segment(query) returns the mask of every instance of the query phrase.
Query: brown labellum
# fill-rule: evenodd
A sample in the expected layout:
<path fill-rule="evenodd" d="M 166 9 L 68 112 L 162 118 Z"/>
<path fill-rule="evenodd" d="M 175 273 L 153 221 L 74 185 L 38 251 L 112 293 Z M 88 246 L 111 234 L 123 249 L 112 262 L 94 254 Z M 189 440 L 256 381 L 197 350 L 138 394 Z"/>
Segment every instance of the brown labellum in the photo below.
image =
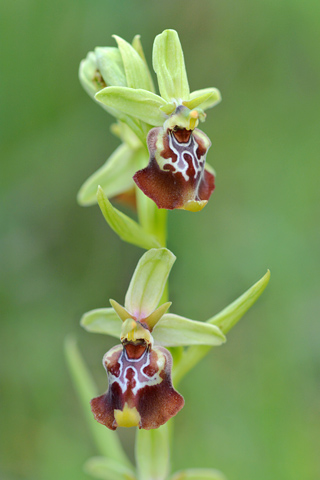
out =
<path fill-rule="evenodd" d="M 129 427 L 134 426 L 145 429 L 154 429 L 164 424 L 184 406 L 184 398 L 173 388 L 171 379 L 172 357 L 168 350 L 162 347 L 156 347 L 152 348 L 145 343 L 128 343 L 114 347 L 104 356 L 103 363 L 107 372 L 109 385 L 108 391 L 104 394 L 91 400 L 91 407 L 96 420 L 114 431 L 119 426 Z"/>
<path fill-rule="evenodd" d="M 161 208 L 170 209 L 176 208 L 196 211 L 202 209 L 209 199 L 214 189 L 214 174 L 205 169 L 206 155 L 211 143 L 208 137 L 199 129 L 189 130 L 182 128 L 165 129 L 161 127 L 156 127 L 149 132 L 147 141 L 150 157 L 148 166 L 135 174 L 133 178 L 139 188 Z"/>

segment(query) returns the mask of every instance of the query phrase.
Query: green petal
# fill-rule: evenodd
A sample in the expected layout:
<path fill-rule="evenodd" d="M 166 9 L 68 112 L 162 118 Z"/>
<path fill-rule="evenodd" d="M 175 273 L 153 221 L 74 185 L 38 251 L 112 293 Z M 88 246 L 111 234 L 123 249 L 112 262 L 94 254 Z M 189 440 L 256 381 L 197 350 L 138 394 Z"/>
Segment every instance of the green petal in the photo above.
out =
<path fill-rule="evenodd" d="M 165 114 L 158 109 L 165 104 L 164 100 L 162 98 L 155 94 L 146 90 L 123 87 L 106 87 L 98 92 L 95 98 L 109 108 L 112 108 L 143 121 L 151 125 L 160 126 L 165 122 Z"/>
<path fill-rule="evenodd" d="M 130 462 L 127 458 L 123 450 L 117 434 L 106 428 L 95 421 L 90 408 L 90 400 L 98 395 L 98 391 L 80 353 L 80 352 L 74 339 L 68 337 L 65 342 L 65 354 L 70 373 L 76 390 L 81 401 L 87 421 L 96 444 L 101 454 L 129 467 L 131 466 Z"/>
<path fill-rule="evenodd" d="M 146 249 L 155 248 L 159 247 L 160 245 L 156 237 L 148 233 L 136 222 L 112 206 L 112 205 L 104 193 L 102 188 L 99 185 L 97 195 L 98 203 L 105 219 L 109 225 L 121 239 L 127 242 Z"/>
<path fill-rule="evenodd" d="M 161 248 L 150 250 L 143 255 L 139 261 L 132 278 L 125 298 L 125 308 L 139 320 L 148 317 L 157 307 L 161 298 L 169 273 L 176 258 L 172 252 L 165 248 Z"/>
<path fill-rule="evenodd" d="M 113 308 L 102 308 L 98 309 L 92 310 L 84 314 L 81 319 L 80 325 L 88 331 L 94 333 L 106 334 L 115 337 L 119 339 L 120 337 L 122 324 L 121 321 L 116 313 Z"/>
<path fill-rule="evenodd" d="M 177 32 L 174 30 L 166 30 L 156 37 L 153 46 L 153 66 L 155 73 L 156 71 L 161 96 L 167 101 L 170 102 L 174 99 L 181 100 L 189 100 L 189 87 L 182 48 L 180 42 Z"/>
<path fill-rule="evenodd" d="M 217 470 L 209 469 L 186 469 L 188 470 L 183 470 L 176 473 L 169 479 L 171 480 L 226 480 L 225 475 L 221 472 Z"/>
<path fill-rule="evenodd" d="M 219 90 L 215 88 L 208 88 L 195 91 L 190 94 L 190 100 L 187 102 L 183 102 L 184 105 L 191 109 L 199 107 L 203 110 L 214 107 L 216 105 L 221 101 L 221 95 Z"/>
<path fill-rule="evenodd" d="M 109 301 L 112 307 L 116 313 L 119 319 L 123 322 L 124 322 L 129 318 L 131 318 L 131 314 L 121 305 L 119 303 L 112 299 L 109 300 Z M 121 327 L 122 329 L 122 325 L 121 323 Z"/>
<path fill-rule="evenodd" d="M 122 59 L 121 54 L 118 48 L 114 47 L 96 47 L 95 50 L 96 60 L 97 66 L 107 86 L 127 86 L 127 84 L 124 66 Z"/>
<path fill-rule="evenodd" d="M 159 321 L 171 306 L 172 302 L 166 302 L 160 306 L 155 310 L 147 317 L 143 320 L 148 326 L 151 331 L 154 327 Z"/>
<path fill-rule="evenodd" d="M 135 49 L 144 62 L 146 66 L 149 78 L 150 90 L 150 91 L 155 92 L 154 84 L 153 81 L 145 56 L 142 45 L 140 39 L 140 35 L 136 35 L 133 40 L 132 43 L 133 48 Z"/>
<path fill-rule="evenodd" d="M 125 466 L 111 459 L 103 457 L 93 457 L 85 462 L 84 468 L 85 472 L 94 477 L 99 479 L 106 480 L 135 480 L 136 477 L 133 471 Z"/>
<path fill-rule="evenodd" d="M 155 326 L 152 332 L 152 335 L 156 343 L 167 347 L 197 345 L 206 345 L 215 346 L 220 345 L 226 341 L 225 337 L 219 328 L 207 328 L 215 326 L 207 323 L 191 320 L 184 317 L 169 313 L 164 315 Z"/>
<path fill-rule="evenodd" d="M 270 277 L 270 271 L 268 270 L 266 274 L 256 283 L 241 296 L 227 307 L 219 313 L 207 321 L 207 323 L 213 324 L 219 327 L 223 333 L 227 333 L 242 317 L 256 301 L 262 293 L 266 287 L 269 281 Z"/>
<path fill-rule="evenodd" d="M 153 87 L 150 81 L 150 76 L 146 62 L 144 61 L 136 50 L 130 44 L 120 37 L 113 35 L 118 45 L 119 50 L 121 54 L 126 76 L 127 86 L 136 89 L 143 89 L 151 91 Z"/>
<path fill-rule="evenodd" d="M 125 144 L 122 144 L 116 149 L 103 166 L 90 176 L 82 186 L 79 191 L 77 198 L 79 204 L 85 206 L 92 205 L 97 203 L 97 189 L 99 184 L 107 197 L 111 198 L 117 195 L 132 189 L 135 185 L 132 178 L 137 169 L 136 153 L 130 147 Z"/>
<path fill-rule="evenodd" d="M 135 448 L 135 454 L 139 480 L 148 480 L 152 479 L 159 480 L 165 480 L 167 477 L 169 469 L 169 448 L 168 427 L 166 423 L 157 429 L 149 430 L 138 429 L 137 432 Z"/>

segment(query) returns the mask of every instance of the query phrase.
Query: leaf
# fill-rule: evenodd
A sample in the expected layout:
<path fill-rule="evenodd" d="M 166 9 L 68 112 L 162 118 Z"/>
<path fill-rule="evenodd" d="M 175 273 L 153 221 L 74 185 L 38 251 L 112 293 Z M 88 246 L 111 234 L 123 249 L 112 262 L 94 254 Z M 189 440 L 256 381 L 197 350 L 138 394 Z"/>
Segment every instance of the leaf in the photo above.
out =
<path fill-rule="evenodd" d="M 112 205 L 104 193 L 101 187 L 99 185 L 97 196 L 98 203 L 106 221 L 109 225 L 121 239 L 127 242 L 146 249 L 155 248 L 160 246 L 158 240 L 152 235 L 148 233 L 136 222 L 112 206 Z"/>
<path fill-rule="evenodd" d="M 225 342 L 225 337 L 219 328 L 207 328 L 215 326 L 207 323 L 191 320 L 184 317 L 169 313 L 164 315 L 155 326 L 152 332 L 152 336 L 157 344 L 168 347 L 195 345 L 205 345 L 218 346 Z"/>
<path fill-rule="evenodd" d="M 216 88 L 208 88 L 195 91 L 190 94 L 190 101 L 182 103 L 190 109 L 198 107 L 204 110 L 211 108 L 218 104 L 221 100 L 221 95 L 220 91 Z"/>
<path fill-rule="evenodd" d="M 227 333 L 242 317 L 256 301 L 262 293 L 266 287 L 269 281 L 270 277 L 270 271 L 268 270 L 266 274 L 256 283 L 242 295 L 236 300 L 223 310 L 213 317 L 206 322 L 212 324 L 213 324 L 219 327 L 223 333 Z"/>
<path fill-rule="evenodd" d="M 103 166 L 99 169 L 87 179 L 80 189 L 77 198 L 79 204 L 85 206 L 92 205 L 97 203 L 97 189 L 99 184 L 107 197 L 111 198 L 127 191 L 134 187 L 134 183 L 132 178 L 137 169 L 136 160 L 137 154 L 128 145 L 122 144 L 116 149 Z"/>
<path fill-rule="evenodd" d="M 143 255 L 139 261 L 132 278 L 125 298 L 125 307 L 136 319 L 143 319 L 149 316 L 157 307 L 161 298 L 168 276 L 176 258 L 172 252 L 165 248 L 160 248 L 150 250 Z"/>
<path fill-rule="evenodd" d="M 113 35 L 118 45 L 119 51 L 120 51 L 124 67 L 127 82 L 127 86 L 136 89 L 142 89 L 152 91 L 152 84 L 150 81 L 150 76 L 148 68 L 146 63 L 141 57 L 137 51 L 127 42 L 119 36 Z"/>
<path fill-rule="evenodd" d="M 179 38 L 177 32 L 174 30 L 166 30 L 156 37 L 153 46 L 153 66 L 155 73 L 156 71 L 161 96 L 168 102 L 170 102 L 174 99 L 181 100 L 189 100 L 189 87 L 183 53 Z"/>
<path fill-rule="evenodd" d="M 136 443 L 135 448 L 135 454 L 139 480 L 165 480 L 167 477 L 169 469 L 169 448 L 168 427 L 167 423 L 157 429 L 149 430 L 137 429 Z"/>
<path fill-rule="evenodd" d="M 92 333 L 96 333 L 105 334 L 115 337 L 119 339 L 120 337 L 122 324 L 121 321 L 116 313 L 113 308 L 101 308 L 92 310 L 84 314 L 81 319 L 80 324 L 84 329 Z"/>
<path fill-rule="evenodd" d="M 225 475 L 221 472 L 217 470 L 209 469 L 187 469 L 175 473 L 169 480 L 226 480 Z"/>
<path fill-rule="evenodd" d="M 106 87 L 98 92 L 94 98 L 109 108 L 116 109 L 124 114 L 129 115 L 145 122 L 148 124 L 156 126 L 162 126 L 165 120 L 165 115 L 159 108 L 165 104 L 165 101 L 159 96 L 149 91 L 141 89 L 136 89 L 125 87 Z"/>
<path fill-rule="evenodd" d="M 93 457 L 85 462 L 84 468 L 85 472 L 99 479 L 106 480 L 135 480 L 136 478 L 134 471 L 119 463 L 111 459 L 103 457 Z"/>
<path fill-rule="evenodd" d="M 81 355 L 74 338 L 67 337 L 65 341 L 65 354 L 68 367 L 77 393 L 82 404 L 87 421 L 96 444 L 101 454 L 111 458 L 127 466 L 131 465 L 123 450 L 117 434 L 106 428 L 102 425 L 95 421 L 90 408 L 90 400 L 98 394 L 97 389 Z"/>

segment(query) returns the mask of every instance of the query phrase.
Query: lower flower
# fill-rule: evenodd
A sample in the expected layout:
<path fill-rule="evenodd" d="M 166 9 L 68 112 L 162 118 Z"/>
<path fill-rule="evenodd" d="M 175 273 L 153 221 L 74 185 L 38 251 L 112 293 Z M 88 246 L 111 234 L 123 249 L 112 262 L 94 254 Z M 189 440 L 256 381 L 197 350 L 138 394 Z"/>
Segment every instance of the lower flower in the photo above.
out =
<path fill-rule="evenodd" d="M 104 355 L 103 363 L 108 375 L 109 388 L 106 393 L 91 400 L 91 406 L 95 419 L 114 431 L 118 426 L 126 427 L 137 426 L 147 430 L 157 428 L 165 423 L 184 406 L 184 398 L 173 388 L 171 379 L 172 357 L 168 350 L 160 346 L 153 347 L 144 342 L 126 342 L 122 345 L 115 346 Z"/>

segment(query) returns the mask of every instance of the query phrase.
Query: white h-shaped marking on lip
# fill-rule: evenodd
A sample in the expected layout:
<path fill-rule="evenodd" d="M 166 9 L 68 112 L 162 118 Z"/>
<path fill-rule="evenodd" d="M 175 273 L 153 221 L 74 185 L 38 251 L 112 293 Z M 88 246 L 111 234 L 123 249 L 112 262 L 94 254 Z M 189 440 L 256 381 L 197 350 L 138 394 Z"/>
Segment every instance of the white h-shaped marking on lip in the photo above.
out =
<path fill-rule="evenodd" d="M 196 152 L 198 147 L 198 145 L 191 133 L 188 142 L 184 143 L 183 142 L 179 143 L 175 138 L 173 133 L 171 131 L 168 135 L 169 141 L 169 146 L 171 151 L 177 155 L 177 161 L 174 163 L 172 158 L 166 159 L 166 163 L 168 163 L 174 167 L 175 171 L 174 173 L 180 172 L 185 180 L 185 181 L 189 181 L 189 175 L 186 173 L 189 166 L 188 162 L 185 160 L 184 155 L 187 154 L 191 156 L 193 165 L 195 172 L 194 178 L 196 179 L 198 174 L 202 172 L 203 156 L 198 160 Z M 185 149 L 181 152 L 174 144 L 178 145 Z"/>
<path fill-rule="evenodd" d="M 160 376 L 160 366 L 158 361 L 157 364 L 159 369 L 151 378 L 143 372 L 144 368 L 150 364 L 150 353 L 147 349 L 140 358 L 136 359 L 128 359 L 127 353 L 124 349 L 120 356 L 118 361 L 120 368 L 119 376 L 116 376 L 107 370 L 108 375 L 109 387 L 115 382 L 118 383 L 123 393 L 127 390 L 127 382 L 126 375 L 128 370 L 131 369 L 134 371 L 134 379 L 136 383 L 134 389 L 133 387 L 132 392 L 135 396 L 139 389 L 140 389 L 147 385 L 150 386 L 158 384 L 162 382 L 162 378 Z M 140 381 L 138 378 L 138 372 L 135 366 L 130 363 L 140 362 L 145 355 L 147 360 L 142 365 L 139 371 L 146 379 L 145 381 Z M 126 367 L 123 373 L 123 365 L 122 358 L 125 354 L 126 359 L 130 364 Z"/>

